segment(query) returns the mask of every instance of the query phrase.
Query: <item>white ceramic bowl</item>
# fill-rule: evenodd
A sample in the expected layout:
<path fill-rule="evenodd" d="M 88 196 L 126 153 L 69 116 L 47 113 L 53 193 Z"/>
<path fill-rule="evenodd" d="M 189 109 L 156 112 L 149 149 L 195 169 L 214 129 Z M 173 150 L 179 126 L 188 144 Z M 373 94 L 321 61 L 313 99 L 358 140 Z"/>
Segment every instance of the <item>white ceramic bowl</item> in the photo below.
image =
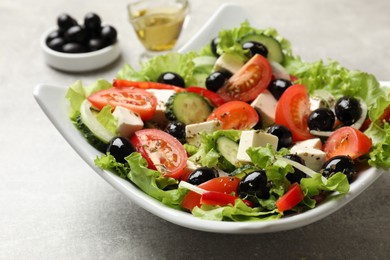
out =
<path fill-rule="evenodd" d="M 108 65 L 116 60 L 120 55 L 120 49 L 118 40 L 113 44 L 102 49 L 96 51 L 83 53 L 64 53 L 53 50 L 48 47 L 46 43 L 46 37 L 57 28 L 52 28 L 41 36 L 40 42 L 44 57 L 46 63 L 52 67 L 63 71 L 72 72 L 80 72 L 89 71 L 101 68 Z"/>
<path fill-rule="evenodd" d="M 91 146 L 74 126 L 68 117 L 68 110 L 69 104 L 65 97 L 67 87 L 56 86 L 45 84 L 41 84 L 36 87 L 34 91 L 34 96 L 44 112 L 57 129 L 80 156 L 97 174 L 132 201 L 144 209 L 161 218 L 181 226 L 197 230 L 219 233 L 244 234 L 249 233 L 265 233 L 283 231 L 301 227 L 313 223 L 322 219 L 338 210 L 350 202 L 377 180 L 385 170 L 370 168 L 358 173 L 356 180 L 351 184 L 349 193 L 342 195 L 334 193 L 325 201 L 315 208 L 302 213 L 293 215 L 275 220 L 252 222 L 229 222 L 205 220 L 196 217 L 188 213 L 168 207 L 144 193 L 134 185 L 128 181 L 119 177 L 111 172 L 100 169 L 94 163 L 95 158 L 102 154 Z M 212 39 L 222 28 L 232 28 L 238 26 L 241 22 L 248 20 L 256 27 L 256 22 L 239 6 L 226 4 L 221 7 L 188 43 L 179 52 L 187 52 L 193 50 L 198 50 Z M 381 82 L 382 85 L 389 85 L 390 82 Z"/>

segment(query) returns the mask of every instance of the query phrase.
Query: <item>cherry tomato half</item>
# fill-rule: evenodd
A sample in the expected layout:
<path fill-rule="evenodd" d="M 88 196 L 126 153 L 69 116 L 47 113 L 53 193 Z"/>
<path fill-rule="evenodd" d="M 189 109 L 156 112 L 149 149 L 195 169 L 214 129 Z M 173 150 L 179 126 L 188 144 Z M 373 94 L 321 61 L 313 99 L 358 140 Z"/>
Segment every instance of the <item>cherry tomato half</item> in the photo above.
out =
<path fill-rule="evenodd" d="M 235 100 L 239 100 L 247 102 L 255 99 L 262 91 L 266 89 L 271 81 L 272 77 L 272 68 L 268 60 L 264 57 L 258 54 L 256 54 L 236 73 L 232 76 L 224 86 L 216 92 L 226 101 Z"/>
<path fill-rule="evenodd" d="M 254 108 L 247 103 L 240 101 L 231 101 L 222 105 L 217 108 L 211 113 L 207 119 L 209 121 L 214 119 L 218 119 L 221 123 L 223 129 L 232 129 L 243 130 L 251 128 L 256 125 L 259 120 L 258 114 Z"/>
<path fill-rule="evenodd" d="M 285 194 L 276 201 L 276 205 L 279 212 L 283 212 L 291 209 L 304 199 L 304 194 L 298 183 L 293 183 Z"/>
<path fill-rule="evenodd" d="M 100 110 L 107 105 L 111 105 L 114 110 L 116 106 L 122 106 L 130 110 L 139 114 L 142 120 L 146 120 L 151 119 L 156 109 L 158 102 L 156 97 L 152 94 L 143 89 L 125 88 L 110 88 L 108 89 L 102 90 L 95 93 L 88 97 L 88 99 L 94 107 Z"/>
<path fill-rule="evenodd" d="M 223 177 L 214 178 L 199 185 L 199 187 L 205 190 L 219 192 L 227 194 L 232 195 L 232 193 L 237 193 L 237 189 L 240 181 L 240 178 L 223 176 Z M 182 199 L 181 205 L 184 209 L 191 210 L 196 206 L 200 207 L 201 205 L 200 200 L 201 202 L 201 195 L 192 191 L 189 191 L 186 196 Z"/>
<path fill-rule="evenodd" d="M 293 138 L 294 142 L 308 139 L 312 137 L 309 130 L 307 122 L 308 118 L 310 114 L 310 109 L 309 96 L 306 87 L 303 85 L 292 85 L 283 93 L 279 100 L 277 104 L 275 115 L 275 123 L 286 126 L 291 131 Z"/>
<path fill-rule="evenodd" d="M 372 146 L 372 140 L 362 132 L 354 128 L 349 126 L 345 126 L 338 129 L 331 134 L 325 143 L 323 149 L 326 154 L 327 159 L 331 158 L 338 155 L 349 155 L 353 160 L 369 152 Z"/>
<path fill-rule="evenodd" d="M 186 91 L 196 93 L 201 95 L 206 98 L 211 102 L 213 106 L 218 107 L 225 103 L 224 99 L 221 96 L 214 92 L 204 88 L 192 86 L 185 89 Z"/>
<path fill-rule="evenodd" d="M 185 149 L 179 141 L 169 134 L 161 130 L 155 129 L 141 129 L 143 130 L 136 131 L 130 140 L 137 151 L 147 160 L 149 168 L 157 170 L 167 177 L 177 178 L 178 180 L 187 164 L 187 155 Z"/>

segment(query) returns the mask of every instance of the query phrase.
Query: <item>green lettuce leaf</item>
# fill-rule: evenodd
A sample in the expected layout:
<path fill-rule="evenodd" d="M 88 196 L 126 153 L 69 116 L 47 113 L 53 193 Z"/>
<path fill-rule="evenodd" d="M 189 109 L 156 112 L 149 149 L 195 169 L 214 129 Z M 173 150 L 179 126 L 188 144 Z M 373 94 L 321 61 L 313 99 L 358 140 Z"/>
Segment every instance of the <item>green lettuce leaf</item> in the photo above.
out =
<path fill-rule="evenodd" d="M 240 200 L 236 200 L 235 205 L 233 206 L 215 207 L 207 205 L 203 205 L 200 207 L 196 207 L 192 210 L 192 214 L 197 217 L 204 219 L 218 221 L 234 221 L 238 222 L 251 221 L 262 221 L 281 218 L 281 215 L 276 210 L 264 211 L 259 208 L 253 208 L 249 207 L 244 203 Z"/>
<path fill-rule="evenodd" d="M 193 82 L 197 80 L 194 77 L 194 64 L 193 59 L 199 55 L 195 52 L 191 52 L 183 54 L 172 52 L 167 54 L 163 55 L 156 56 L 147 61 L 142 63 L 140 71 L 135 71 L 130 65 L 126 65 L 118 72 L 117 77 L 119 79 L 124 79 L 134 81 L 146 81 L 157 82 L 158 78 L 162 73 L 167 72 L 173 72 L 178 74 L 182 76 L 187 86 L 189 86 Z"/>
<path fill-rule="evenodd" d="M 162 190 L 166 187 L 173 184 L 173 183 L 177 184 L 177 180 L 170 178 L 163 177 L 160 172 L 153 170 L 147 168 L 148 165 L 146 160 L 138 153 L 133 153 L 126 158 L 127 163 L 128 162 L 131 170 L 127 174 L 128 179 L 130 180 L 138 187 L 147 194 L 152 197 L 160 201 L 164 204 L 171 207 L 176 208 L 181 208 L 180 203 L 187 192 L 187 190 L 183 189 Z"/>
<path fill-rule="evenodd" d="M 379 83 L 373 75 L 363 72 L 355 70 L 349 70 L 341 66 L 337 61 L 331 60 L 326 64 L 322 61 L 312 62 L 305 62 L 298 58 L 288 60 L 286 67 L 290 74 L 291 74 L 299 78 L 298 82 L 306 86 L 308 90 L 308 92 L 312 94 L 315 90 L 322 89 L 328 91 L 337 98 L 344 96 L 352 96 L 361 98 L 370 107 L 376 103 L 378 98 L 388 96 L 389 90 L 384 88 L 381 88 Z"/>
<path fill-rule="evenodd" d="M 314 176 L 310 178 L 302 178 L 300 182 L 301 188 L 305 195 L 304 199 L 303 204 L 310 208 L 314 208 L 317 202 L 311 197 L 318 195 L 323 192 L 330 192 L 334 191 L 343 194 L 347 193 L 349 190 L 349 183 L 347 178 L 345 174 L 340 172 L 335 174 L 328 178 L 326 182 L 323 182 L 321 173 L 319 173 Z"/>
<path fill-rule="evenodd" d="M 97 113 L 96 118 L 100 123 L 103 126 L 107 129 L 114 134 L 117 134 L 118 132 L 117 118 L 114 117 L 112 113 L 112 107 L 109 105 L 107 105 Z"/>
<path fill-rule="evenodd" d="M 369 153 L 370 158 L 368 161 L 369 164 L 374 167 L 388 169 L 390 168 L 390 126 L 386 121 L 383 128 L 382 128 L 375 124 L 368 130 L 371 137 L 377 139 L 376 144 L 373 150 Z"/>
<path fill-rule="evenodd" d="M 80 108 L 81 104 L 86 98 L 87 97 L 96 92 L 102 90 L 107 89 L 112 87 L 112 84 L 105 80 L 99 80 L 90 85 L 86 86 L 83 86 L 82 82 L 79 80 L 74 83 L 70 85 L 68 89 L 65 97 L 69 100 L 70 105 L 69 110 L 69 117 L 73 120 L 75 120 L 80 112 Z"/>
<path fill-rule="evenodd" d="M 219 130 L 209 134 L 201 133 L 201 144 L 197 152 L 190 156 L 189 160 L 202 165 L 202 166 L 213 167 L 217 167 L 221 163 L 223 163 L 223 159 L 221 155 L 220 155 L 218 151 L 216 142 L 219 137 L 224 136 L 236 142 L 240 139 L 241 131 L 237 130 Z M 190 146 L 191 152 L 194 153 L 193 147 Z"/>

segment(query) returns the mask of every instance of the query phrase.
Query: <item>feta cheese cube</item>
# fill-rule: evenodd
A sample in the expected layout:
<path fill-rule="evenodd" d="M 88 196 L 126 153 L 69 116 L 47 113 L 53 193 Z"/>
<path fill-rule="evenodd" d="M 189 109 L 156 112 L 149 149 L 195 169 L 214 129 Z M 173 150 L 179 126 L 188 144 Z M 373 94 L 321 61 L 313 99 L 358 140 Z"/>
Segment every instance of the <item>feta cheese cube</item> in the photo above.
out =
<path fill-rule="evenodd" d="M 253 147 L 266 146 L 267 144 L 271 144 L 274 151 L 276 151 L 278 144 L 278 137 L 275 136 L 267 133 L 255 130 L 249 130 L 245 131 L 242 131 L 240 138 L 239 146 L 238 148 L 237 159 L 240 161 L 246 162 L 250 162 L 250 158 L 246 152 L 246 151 L 249 147 Z"/>
<path fill-rule="evenodd" d="M 151 119 L 151 121 L 152 121 L 156 122 L 159 126 L 164 127 L 165 127 L 168 122 L 168 121 L 165 115 L 166 107 L 166 103 L 171 96 L 176 93 L 174 90 L 166 89 L 147 89 L 146 91 L 150 92 L 156 96 L 158 102 L 155 113 Z"/>
<path fill-rule="evenodd" d="M 322 143 L 320 139 L 321 138 L 313 138 L 306 140 L 297 142 L 294 146 L 298 147 L 307 148 L 312 148 L 321 150 L 322 148 Z"/>
<path fill-rule="evenodd" d="M 199 146 L 200 144 L 200 137 L 201 133 L 211 133 L 216 130 L 221 129 L 221 122 L 218 120 L 211 120 L 209 121 L 186 125 L 185 132 L 186 130 L 186 139 L 187 143 L 188 143 L 195 146 Z"/>
<path fill-rule="evenodd" d="M 252 107 L 256 109 L 260 116 L 260 118 L 264 127 L 270 126 L 274 124 L 275 122 L 275 114 L 277 105 L 277 101 L 271 93 L 267 90 L 265 90 L 257 96 L 257 97 L 251 104 Z"/>
<path fill-rule="evenodd" d="M 305 147 L 293 146 L 290 150 L 291 153 L 299 156 L 304 160 L 307 167 L 317 172 L 319 172 L 321 169 L 326 160 L 326 153 L 318 149 L 307 147 Z"/>
<path fill-rule="evenodd" d="M 120 135 L 125 137 L 129 137 L 134 134 L 135 131 L 142 129 L 144 125 L 142 120 L 138 114 L 128 109 L 121 106 L 117 106 L 114 111 L 113 115 L 117 120 L 117 125 L 118 131 Z"/>

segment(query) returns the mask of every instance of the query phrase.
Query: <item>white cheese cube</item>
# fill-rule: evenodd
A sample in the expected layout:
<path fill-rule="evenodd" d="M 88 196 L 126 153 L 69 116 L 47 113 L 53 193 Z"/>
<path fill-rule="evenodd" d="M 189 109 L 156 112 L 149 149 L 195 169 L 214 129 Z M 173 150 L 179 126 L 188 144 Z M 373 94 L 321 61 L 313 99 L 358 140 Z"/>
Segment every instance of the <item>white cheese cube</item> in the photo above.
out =
<path fill-rule="evenodd" d="M 121 106 L 117 106 L 114 111 L 113 115 L 117 120 L 117 125 L 118 131 L 120 135 L 125 137 L 129 137 L 134 134 L 135 131 L 142 129 L 144 125 L 142 120 L 138 114 L 128 109 Z"/>
<path fill-rule="evenodd" d="M 307 148 L 312 148 L 322 150 L 322 143 L 320 139 L 321 138 L 314 138 L 306 140 L 297 142 L 294 146 L 298 147 Z"/>
<path fill-rule="evenodd" d="M 208 121 L 199 123 L 186 125 L 185 129 L 186 133 L 186 139 L 187 143 L 188 143 L 195 146 L 199 146 L 200 144 L 200 137 L 201 133 L 211 133 L 216 130 L 221 129 L 221 122 L 218 120 L 212 120 Z"/>
<path fill-rule="evenodd" d="M 304 160 L 307 167 L 317 172 L 319 172 L 326 160 L 326 153 L 318 149 L 311 148 L 307 147 L 301 147 L 293 146 L 290 150 L 291 153 L 299 156 Z"/>
<path fill-rule="evenodd" d="M 233 74 L 239 71 L 244 64 L 242 60 L 237 56 L 233 54 L 223 53 L 216 61 L 213 70 L 216 71 L 227 71 Z"/>
<path fill-rule="evenodd" d="M 250 162 L 250 158 L 246 152 L 247 148 L 253 147 L 266 146 L 267 144 L 271 144 L 274 151 L 276 151 L 278 144 L 278 138 L 274 135 L 269 134 L 264 132 L 253 130 L 249 130 L 245 131 L 242 131 L 240 138 L 239 146 L 238 148 L 237 159 L 240 161 L 246 162 Z"/>
<path fill-rule="evenodd" d="M 151 121 L 152 121 L 156 122 L 159 126 L 164 127 L 165 127 L 168 122 L 168 121 L 165 115 L 166 107 L 166 103 L 171 96 L 176 93 L 174 90 L 166 89 L 147 89 L 146 91 L 150 92 L 156 96 L 158 102 L 155 113 L 151 119 Z"/>
<path fill-rule="evenodd" d="M 277 105 L 277 101 L 271 93 L 267 90 L 265 90 L 257 96 L 257 97 L 251 104 L 252 107 L 256 109 L 260 116 L 260 118 L 264 127 L 272 126 L 275 122 L 275 114 Z"/>

